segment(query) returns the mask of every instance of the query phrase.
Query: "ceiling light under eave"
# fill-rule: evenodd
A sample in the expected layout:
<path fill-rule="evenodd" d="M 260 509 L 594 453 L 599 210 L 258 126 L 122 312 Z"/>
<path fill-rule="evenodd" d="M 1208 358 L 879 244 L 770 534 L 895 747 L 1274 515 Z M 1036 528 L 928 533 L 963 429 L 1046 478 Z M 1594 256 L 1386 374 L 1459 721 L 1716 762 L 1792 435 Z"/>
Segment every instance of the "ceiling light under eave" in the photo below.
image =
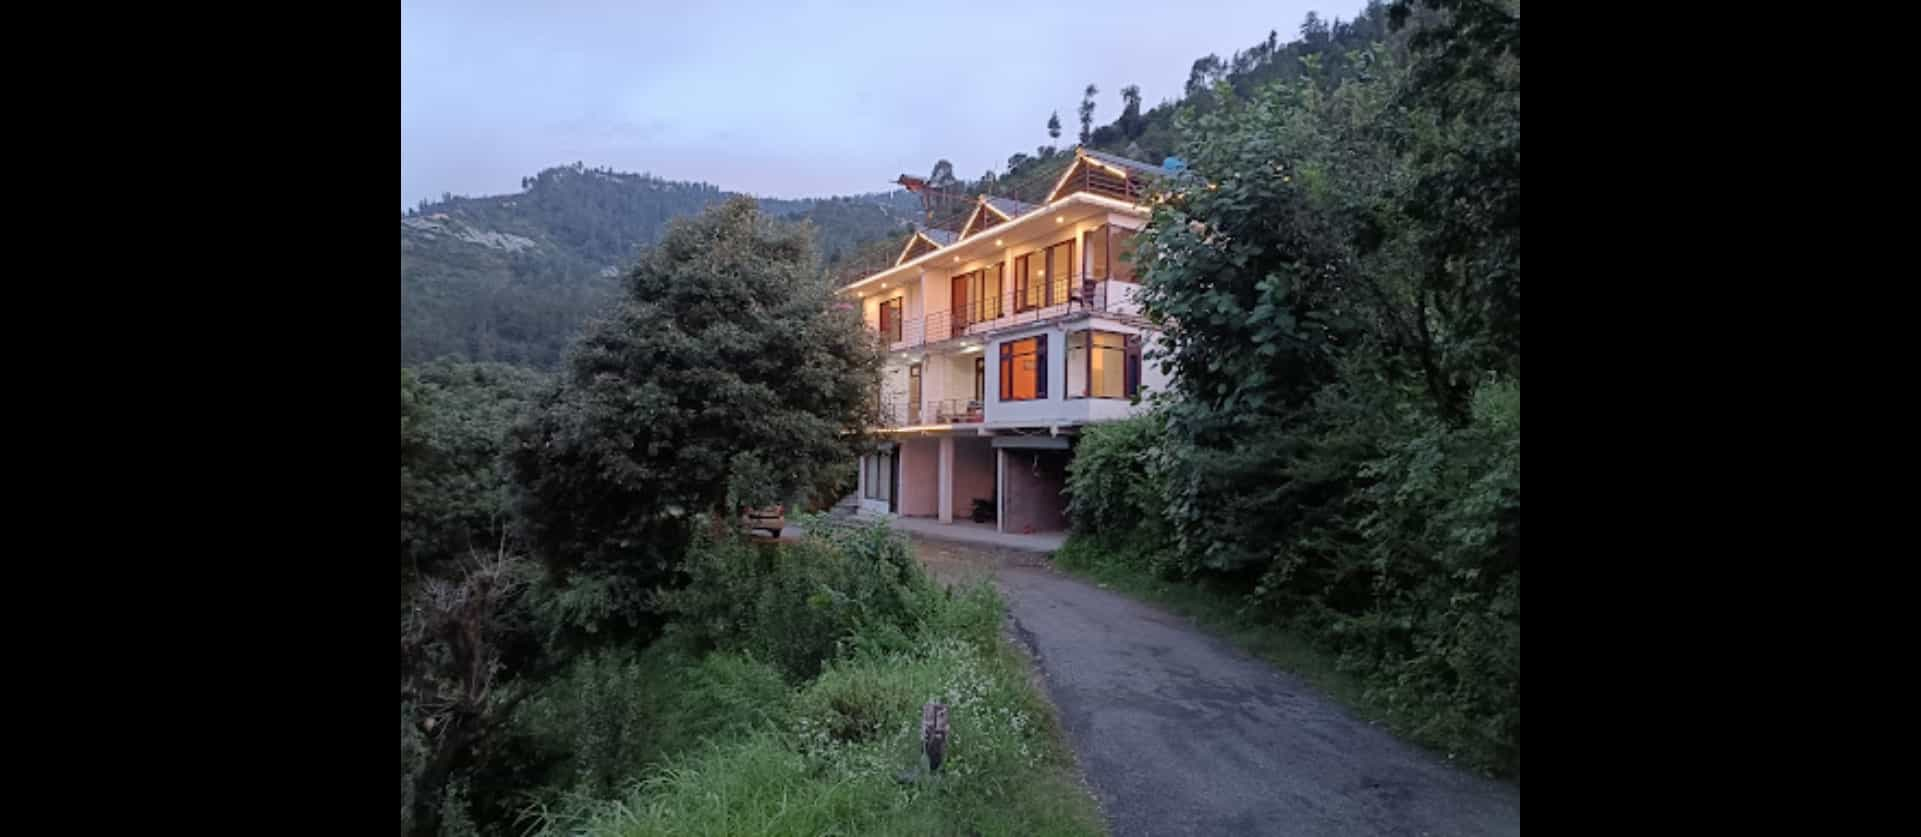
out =
<path fill-rule="evenodd" d="M 960 353 L 971 353 L 983 351 L 983 347 L 979 345 L 972 345 L 960 350 Z"/>

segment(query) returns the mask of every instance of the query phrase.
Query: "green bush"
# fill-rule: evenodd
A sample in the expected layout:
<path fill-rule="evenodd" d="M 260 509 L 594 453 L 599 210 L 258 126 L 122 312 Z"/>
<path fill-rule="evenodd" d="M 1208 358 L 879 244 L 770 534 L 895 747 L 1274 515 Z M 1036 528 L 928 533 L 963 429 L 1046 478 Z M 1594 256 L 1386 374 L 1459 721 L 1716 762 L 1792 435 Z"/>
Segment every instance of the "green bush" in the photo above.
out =
<path fill-rule="evenodd" d="M 1351 669 L 1367 673 L 1372 694 L 1423 736 L 1462 748 L 1471 760 L 1518 771 L 1520 720 L 1520 399 L 1517 384 L 1492 379 L 1474 391 L 1471 423 L 1459 430 L 1420 415 L 1395 425 L 1380 457 L 1368 463 L 1361 473 L 1374 481 L 1358 496 L 1360 545 L 1350 559 L 1373 567 L 1377 606 L 1366 613 L 1341 615 L 1335 635 Z"/>
<path fill-rule="evenodd" d="M 499 549 L 502 536 L 510 531 L 509 481 L 501 456 L 510 427 L 548 380 L 543 374 L 523 368 L 495 363 L 464 363 L 445 360 L 401 371 L 401 506 L 400 529 L 403 592 L 422 574 L 430 574 L 476 551 L 490 555 Z"/>
<path fill-rule="evenodd" d="M 516 718 L 517 729 L 564 758 L 545 781 L 550 799 L 557 790 L 593 798 L 608 798 L 624 790 L 627 782 L 666 759 L 709 742 L 776 725 L 786 717 L 789 691 L 778 669 L 737 654 L 713 654 L 696 660 L 672 642 L 661 642 L 641 653 L 609 651 L 586 656 L 521 708 Z"/>
<path fill-rule="evenodd" d="M 1031 687 L 1024 664 L 996 633 L 1002 606 L 990 588 L 931 598 L 919 633 L 901 650 L 864 652 L 832 663 L 793 697 L 787 724 L 719 740 L 671 760 L 611 804 L 580 801 L 544 811 L 544 833 L 598 837 L 689 834 L 721 835 L 918 834 L 963 835 L 1094 835 L 1105 831 L 1090 797 L 1070 778 L 1072 759 L 1057 742 L 1051 708 Z M 950 704 L 948 758 L 940 778 L 902 783 L 900 777 L 924 765 L 919 746 L 920 707 L 934 698 Z"/>
<path fill-rule="evenodd" d="M 824 662 L 863 647 L 881 651 L 905 647 L 922 617 L 940 596 L 910 552 L 905 540 L 881 528 L 837 530 L 815 525 L 816 534 L 797 543 L 771 544 L 752 542 L 730 528 L 708 529 L 691 549 L 685 567 L 687 585 L 661 595 L 661 605 L 674 621 L 670 630 L 700 649 L 741 650 L 776 666 L 796 683 L 816 675 Z"/>
<path fill-rule="evenodd" d="M 1134 539 L 1157 544 L 1166 538 L 1167 466 L 1165 460 L 1168 448 L 1165 416 L 1157 411 L 1122 420 L 1092 425 L 1083 431 L 1068 469 L 1069 516 L 1075 532 L 1125 534 Z"/>

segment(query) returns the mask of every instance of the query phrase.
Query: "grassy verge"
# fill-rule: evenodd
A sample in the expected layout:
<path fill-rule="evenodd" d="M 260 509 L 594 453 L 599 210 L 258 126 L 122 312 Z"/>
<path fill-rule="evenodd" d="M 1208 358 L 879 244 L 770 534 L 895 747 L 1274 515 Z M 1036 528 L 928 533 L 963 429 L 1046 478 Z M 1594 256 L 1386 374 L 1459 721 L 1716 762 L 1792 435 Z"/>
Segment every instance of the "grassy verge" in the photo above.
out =
<path fill-rule="evenodd" d="M 1134 547 L 1076 533 L 1052 558 L 1055 566 L 1083 578 L 1161 606 L 1232 642 L 1235 646 L 1278 667 L 1298 675 L 1364 720 L 1392 724 L 1387 712 L 1365 699 L 1366 686 L 1357 676 L 1338 670 L 1335 657 L 1315 648 L 1309 640 L 1288 629 L 1248 613 L 1240 593 L 1217 588 L 1204 579 L 1198 583 L 1170 581 L 1159 578 L 1146 568 L 1152 563 L 1143 556 L 1133 554 Z M 1427 741 L 1426 746 L 1435 746 L 1440 742 Z M 1409 731 L 1397 729 L 1405 738 Z"/>
<path fill-rule="evenodd" d="M 614 801 L 584 800 L 542 813 L 544 833 L 571 835 L 808 835 L 831 834 L 1004 835 L 1096 835 L 1105 830 L 1093 801 L 1078 782 L 1051 707 L 1029 681 L 1025 662 L 1000 634 L 1003 605 L 989 587 L 979 586 L 942 598 L 905 650 L 856 653 L 833 663 L 781 700 L 770 717 L 720 736 L 655 768 Z M 919 747 L 920 707 L 932 698 L 950 705 L 948 758 L 940 775 L 928 778 Z"/>

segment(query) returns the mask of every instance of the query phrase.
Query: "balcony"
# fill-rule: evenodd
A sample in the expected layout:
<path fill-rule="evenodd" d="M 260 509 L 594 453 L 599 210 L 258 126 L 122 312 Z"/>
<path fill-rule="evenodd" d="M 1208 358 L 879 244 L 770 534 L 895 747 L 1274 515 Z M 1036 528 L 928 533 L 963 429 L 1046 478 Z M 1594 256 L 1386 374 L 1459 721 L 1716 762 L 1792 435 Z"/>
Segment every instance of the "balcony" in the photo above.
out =
<path fill-rule="evenodd" d="M 984 419 L 984 403 L 978 400 L 968 399 L 943 399 L 929 404 L 934 423 L 945 424 L 981 423 Z"/>
<path fill-rule="evenodd" d="M 1017 300 L 1010 289 L 997 298 L 976 300 L 961 308 L 938 311 L 916 318 L 904 318 L 899 324 L 899 332 L 886 342 L 886 349 L 894 351 L 939 344 L 960 337 L 980 336 L 1084 313 L 1102 313 L 1130 319 L 1142 319 L 1141 308 L 1137 300 L 1139 284 L 1131 282 L 1082 276 L 1078 280 L 1065 278 L 1053 281 L 1040 296 L 1040 301 L 1030 306 L 1023 300 Z"/>
<path fill-rule="evenodd" d="M 880 429 L 894 429 L 927 425 L 976 424 L 984 421 L 984 404 L 980 400 L 955 398 L 943 399 L 928 399 L 924 403 L 916 404 L 906 399 L 884 398 L 880 404 L 879 417 L 874 427 Z"/>

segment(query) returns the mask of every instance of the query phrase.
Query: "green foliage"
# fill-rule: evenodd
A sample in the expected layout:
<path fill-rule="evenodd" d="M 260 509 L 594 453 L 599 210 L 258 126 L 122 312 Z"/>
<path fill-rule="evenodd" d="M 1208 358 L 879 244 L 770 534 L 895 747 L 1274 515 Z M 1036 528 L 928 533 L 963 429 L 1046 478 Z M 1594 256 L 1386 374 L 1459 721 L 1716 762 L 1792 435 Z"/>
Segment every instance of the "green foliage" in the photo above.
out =
<path fill-rule="evenodd" d="M 510 530 L 509 480 L 501 456 L 509 429 L 549 379 L 534 370 L 502 364 L 439 361 L 414 369 L 402 368 L 401 471 L 401 549 L 403 588 L 420 573 L 430 573 L 450 561 L 478 552 L 495 553 Z"/>
<path fill-rule="evenodd" d="M 1071 778 L 1072 758 L 1061 745 L 1051 708 L 1029 683 L 1025 665 L 995 632 L 1002 608 L 991 589 L 982 587 L 931 601 L 926 624 L 961 628 L 959 633 L 925 629 L 901 650 L 864 654 L 834 663 L 794 695 L 784 723 L 712 743 L 652 773 L 617 802 L 557 806 L 543 812 L 544 834 L 582 835 L 708 834 L 713 835 L 921 834 L 936 835 L 1090 835 L 1104 832 L 1091 798 Z M 918 753 L 920 704 L 935 698 L 950 704 L 949 756 L 940 776 L 903 784 L 898 777 L 926 765 Z"/>
<path fill-rule="evenodd" d="M 894 650 L 905 646 L 923 616 L 937 604 L 938 595 L 903 539 L 880 527 L 840 531 L 812 523 L 824 533 L 796 544 L 774 545 L 752 542 L 734 531 L 703 535 L 686 560 L 687 586 L 663 595 L 662 606 L 676 621 L 675 630 L 696 648 L 742 651 L 774 664 L 796 683 L 813 677 L 827 661 L 857 650 Z"/>
<path fill-rule="evenodd" d="M 1166 419 L 1160 412 L 1150 412 L 1122 420 L 1089 426 L 1082 434 L 1068 468 L 1066 491 L 1070 498 L 1069 516 L 1076 532 L 1112 531 L 1133 533 L 1137 539 L 1158 545 L 1166 539 L 1167 456 Z"/>
<path fill-rule="evenodd" d="M 1196 66 L 1211 93 L 1191 96 L 1179 119 L 1191 177 L 1160 197 L 1144 241 L 1143 304 L 1168 337 L 1168 350 L 1152 358 L 1172 374 L 1172 397 L 1163 399 L 1166 439 L 1151 442 L 1134 427 L 1089 437 L 1077 467 L 1076 520 L 1130 545 L 1116 564 L 1229 590 L 1266 623 L 1309 639 L 1366 687 L 1366 700 L 1411 734 L 1501 772 L 1519 771 L 1519 24 L 1486 4 L 1442 1 L 1388 43 L 1370 49 L 1309 55 L 1301 76 L 1247 91 L 1227 82 L 1215 62 Z M 1341 27 L 1311 18 L 1302 28 L 1305 44 L 1338 43 Z M 1162 499 L 1128 491 L 1136 483 L 1155 485 Z"/>
<path fill-rule="evenodd" d="M 853 309 L 831 305 L 829 284 L 802 229 L 762 217 L 752 202 L 742 198 L 675 226 L 629 277 L 623 303 L 579 342 L 560 387 L 542 399 L 537 416 L 517 427 L 509 454 L 522 521 L 534 550 L 557 578 L 583 592 L 570 606 L 573 642 L 650 636 L 662 625 L 651 592 L 680 584 L 680 562 L 703 513 L 725 526 L 741 506 L 788 502 L 817 481 L 822 469 L 850 462 L 872 407 L 871 387 L 880 360 Z"/>
<path fill-rule="evenodd" d="M 599 799 L 614 798 L 635 778 L 672 757 L 706 745 L 777 724 L 786 717 L 789 694 L 778 670 L 744 656 L 723 653 L 694 658 L 673 643 L 658 643 L 641 654 L 617 650 L 587 656 L 523 707 L 514 721 L 521 732 L 562 757 L 542 783 L 546 789 L 532 799 L 551 805 L 570 795 Z"/>

